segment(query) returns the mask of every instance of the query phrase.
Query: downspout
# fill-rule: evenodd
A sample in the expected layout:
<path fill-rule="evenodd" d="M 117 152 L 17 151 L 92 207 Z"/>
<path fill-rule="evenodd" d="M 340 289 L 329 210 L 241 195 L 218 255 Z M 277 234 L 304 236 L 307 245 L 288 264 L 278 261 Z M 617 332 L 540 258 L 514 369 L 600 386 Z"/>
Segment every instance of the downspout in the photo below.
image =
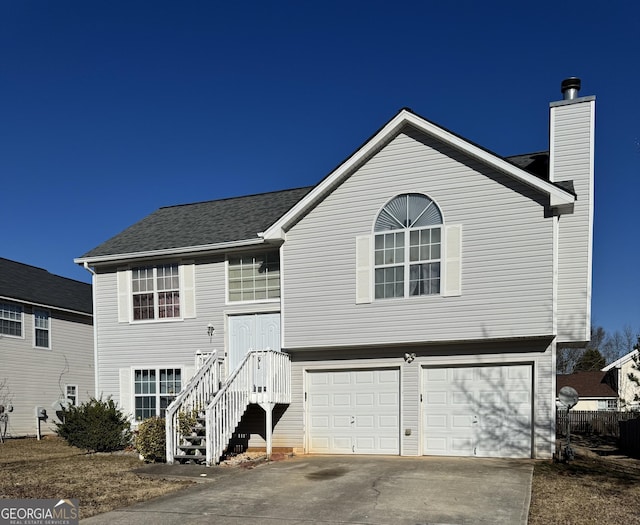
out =
<path fill-rule="evenodd" d="M 89 265 L 86 261 L 83 264 L 84 269 L 91 273 L 92 277 L 92 309 L 93 333 L 94 355 L 94 397 L 98 399 L 98 356 L 97 333 L 96 299 L 96 293 L 95 295 L 97 277 L 96 273 Z"/>

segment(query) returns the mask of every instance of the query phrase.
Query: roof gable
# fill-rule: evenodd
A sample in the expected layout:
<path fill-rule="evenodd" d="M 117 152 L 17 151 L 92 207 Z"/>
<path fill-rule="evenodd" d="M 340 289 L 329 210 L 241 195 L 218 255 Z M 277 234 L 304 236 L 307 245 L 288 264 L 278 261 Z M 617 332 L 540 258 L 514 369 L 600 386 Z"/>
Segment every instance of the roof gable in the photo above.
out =
<path fill-rule="evenodd" d="M 639 351 L 637 350 L 633 350 L 603 368 L 602 371 L 606 372 L 614 368 L 618 368 L 631 361 L 638 355 Z"/>
<path fill-rule="evenodd" d="M 411 126 L 476 159 L 495 169 L 504 173 L 544 194 L 549 196 L 551 206 L 571 205 L 575 199 L 571 191 L 543 179 L 544 165 L 543 153 L 538 160 L 542 164 L 532 168 L 533 159 L 523 155 L 505 159 L 486 149 L 463 138 L 456 134 L 429 121 L 404 108 L 365 143 L 308 193 L 264 233 L 265 239 L 283 238 L 283 231 L 286 231 L 306 213 L 338 186 L 359 167 L 397 135 L 407 126 Z M 546 167 L 548 174 L 548 158 L 547 156 Z"/>
<path fill-rule="evenodd" d="M 92 314 L 92 292 L 91 285 L 52 274 L 43 269 L 6 259 L 0 257 L 0 297 L 14 300 L 18 302 L 25 302 L 65 310 Z"/>

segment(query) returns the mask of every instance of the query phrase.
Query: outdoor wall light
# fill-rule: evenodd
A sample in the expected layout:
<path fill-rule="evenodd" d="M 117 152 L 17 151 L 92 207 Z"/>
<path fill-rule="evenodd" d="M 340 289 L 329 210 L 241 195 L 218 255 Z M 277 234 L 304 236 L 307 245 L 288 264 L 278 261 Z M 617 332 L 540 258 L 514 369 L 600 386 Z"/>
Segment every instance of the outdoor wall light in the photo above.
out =
<path fill-rule="evenodd" d="M 215 332 L 215 329 L 212 323 L 209 323 L 207 326 L 207 333 L 211 341 L 211 339 Z"/>
<path fill-rule="evenodd" d="M 410 363 L 416 358 L 416 354 L 414 353 L 405 353 L 404 358 L 407 363 Z"/>

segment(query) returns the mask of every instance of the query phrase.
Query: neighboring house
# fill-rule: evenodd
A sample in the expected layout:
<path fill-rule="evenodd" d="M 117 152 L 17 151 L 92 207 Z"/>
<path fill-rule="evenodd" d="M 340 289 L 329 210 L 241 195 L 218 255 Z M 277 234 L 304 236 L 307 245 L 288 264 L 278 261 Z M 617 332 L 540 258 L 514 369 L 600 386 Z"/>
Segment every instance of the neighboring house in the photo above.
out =
<path fill-rule="evenodd" d="M 616 379 L 615 375 L 604 371 L 589 371 L 560 375 L 556 375 L 556 393 L 564 386 L 571 387 L 577 391 L 579 396 L 579 402 L 570 410 L 577 411 L 618 410 L 619 404 L 618 393 L 616 389 Z"/>
<path fill-rule="evenodd" d="M 632 374 L 640 380 L 640 372 L 637 367 L 638 350 L 633 350 L 602 369 L 602 371 L 615 374 L 617 389 L 620 400 L 620 410 L 636 410 L 640 409 L 640 402 L 636 399 L 636 395 L 640 396 L 640 387 L 637 382 L 631 380 L 628 375 Z"/>
<path fill-rule="evenodd" d="M 55 275 L 43 269 L 0 258 L 0 384 L 5 383 L 0 393 L 0 404 L 14 406 L 9 416 L 7 436 L 37 435 L 36 407 L 42 407 L 47 413 L 47 420 L 41 423 L 42 433 L 52 432 L 60 402 L 78 404 L 87 400 L 95 391 L 91 285 Z"/>
<path fill-rule="evenodd" d="M 315 187 L 162 208 L 75 260 L 93 272 L 98 394 L 113 396 L 136 422 L 157 414 L 168 418 L 168 460 L 185 459 L 192 451 L 205 452 L 208 464 L 215 463 L 231 438 L 249 447 L 283 447 L 306 453 L 483 456 L 549 458 L 555 450 L 555 346 L 589 341 L 593 199 L 594 96 L 577 98 L 578 79 L 563 82 L 564 100 L 550 104 L 550 151 L 505 158 L 483 148 L 404 108 Z M 181 436 L 175 429 L 176 413 L 195 407 L 206 414 L 206 437 Z M 219 350 L 215 357 L 209 357 L 189 384 L 195 370 L 194 353 Z"/>

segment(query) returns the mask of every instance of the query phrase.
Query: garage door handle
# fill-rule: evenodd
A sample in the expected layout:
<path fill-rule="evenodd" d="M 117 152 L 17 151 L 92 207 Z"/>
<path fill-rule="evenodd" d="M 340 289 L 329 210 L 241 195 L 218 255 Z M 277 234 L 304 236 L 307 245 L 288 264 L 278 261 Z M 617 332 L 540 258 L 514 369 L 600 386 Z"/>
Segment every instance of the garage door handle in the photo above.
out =
<path fill-rule="evenodd" d="M 474 414 L 472 421 L 473 424 L 477 424 L 478 422 L 478 416 L 475 416 Z"/>
<path fill-rule="evenodd" d="M 349 423 L 354 424 L 355 422 L 355 416 L 351 416 L 351 422 Z"/>

